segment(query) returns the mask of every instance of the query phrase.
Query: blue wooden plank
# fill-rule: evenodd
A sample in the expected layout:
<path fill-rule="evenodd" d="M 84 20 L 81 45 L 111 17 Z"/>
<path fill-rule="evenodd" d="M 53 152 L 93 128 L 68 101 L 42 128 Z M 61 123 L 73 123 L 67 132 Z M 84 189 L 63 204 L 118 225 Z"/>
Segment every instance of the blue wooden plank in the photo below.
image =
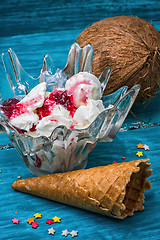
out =
<path fill-rule="evenodd" d="M 152 101 L 146 105 L 139 104 L 134 106 L 132 110 L 138 118 L 133 117 L 133 115 L 129 114 L 123 126 L 126 131 L 118 133 L 113 142 L 109 143 L 99 143 L 94 150 L 90 153 L 87 168 L 112 163 L 113 161 L 122 162 L 122 156 L 126 157 L 126 161 L 137 159 L 136 152 L 137 150 L 136 145 L 140 142 L 149 145 L 151 151 L 143 151 L 144 157 L 150 158 L 153 170 L 153 175 L 149 178 L 151 182 L 152 188 L 145 193 L 145 211 L 134 213 L 134 216 L 121 221 L 113 219 L 43 199 L 17 192 L 11 189 L 11 185 L 17 178 L 20 175 L 25 178 L 32 176 L 20 157 L 14 149 L 6 149 L 0 150 L 0 181 L 0 188 L 1 192 L 0 203 L 0 239 L 6 240 L 19 239 L 17 240 L 40 239 L 50 239 L 53 237 L 47 234 L 50 226 L 45 223 L 46 219 L 56 215 L 62 218 L 61 223 L 53 226 L 56 230 L 55 239 L 65 239 L 61 234 L 62 230 L 67 229 L 69 231 L 78 230 L 78 235 L 77 239 L 139 239 L 145 240 L 150 239 L 158 240 L 160 235 L 159 204 L 160 191 L 159 188 L 160 178 L 159 171 L 160 141 L 160 126 L 153 127 L 153 123 L 160 123 L 159 104 L 159 95 Z M 71 45 L 82 30 L 92 23 L 105 18 L 120 15 L 132 15 L 140 17 L 153 23 L 157 30 L 160 30 L 160 3 L 158 0 L 126 1 L 128 0 L 114 1 L 91 0 L 89 1 L 69 1 L 65 0 L 61 1 L 44 1 L 40 0 L 34 1 L 27 1 L 9 0 L 0 3 L 0 52 L 6 51 L 10 47 L 16 52 L 24 68 L 33 76 L 38 76 L 42 63 L 43 56 L 48 52 L 52 57 L 54 62 L 55 68 L 63 68 L 66 62 L 68 52 Z M 39 224 L 39 228 L 33 230 L 26 220 L 37 212 L 42 213 L 42 219 L 37 220 Z M 9 144 L 8 138 L 4 134 L 0 134 L 0 148 Z M 11 220 L 15 217 L 21 221 L 18 225 L 13 225 Z M 137 124 L 139 123 L 138 117 L 147 122 L 146 126 Z M 129 129 L 133 126 L 141 128 L 134 130 Z M 69 234 L 68 239 L 73 238 Z"/>
<path fill-rule="evenodd" d="M 49 227 L 45 222 L 47 218 L 50 218 L 56 215 L 62 218 L 61 224 L 54 224 L 57 239 L 64 239 L 61 235 L 62 230 L 67 229 L 69 230 L 67 231 L 78 230 L 78 239 L 138 239 L 141 235 L 141 239 L 158 239 L 157 234 L 160 234 L 159 205 L 159 196 L 160 192 L 159 185 L 160 180 L 159 169 L 159 165 L 160 145 L 159 141 L 160 133 L 158 126 L 154 130 L 147 128 L 142 131 L 140 129 L 132 131 L 123 132 L 119 133 L 112 143 L 99 143 L 98 145 L 89 156 L 88 167 L 92 167 L 100 165 L 104 165 L 114 162 L 112 161 L 122 162 L 122 156 L 126 156 L 126 161 L 137 159 L 136 153 L 137 149 L 136 145 L 140 142 L 147 144 L 150 148 L 150 151 L 143 151 L 145 158 L 150 158 L 153 170 L 153 174 L 149 179 L 153 188 L 145 192 L 145 211 L 135 213 L 133 217 L 129 217 L 122 221 L 92 213 L 43 199 L 18 192 L 11 189 L 11 185 L 17 178 L 20 174 L 24 178 L 32 176 L 29 172 L 24 163 L 14 149 L 10 150 L 1 150 L 0 167 L 1 172 L 0 177 L 2 181 L 0 184 L 1 191 L 0 212 L 0 219 L 1 239 L 29 239 L 32 235 L 32 239 L 50 239 L 51 236 L 48 235 L 47 230 Z M 42 213 L 42 219 L 37 220 L 40 228 L 34 229 L 25 221 L 36 212 Z M 20 221 L 19 225 L 13 225 L 11 221 L 14 217 L 18 218 Z"/>
<path fill-rule="evenodd" d="M 160 3 L 158 0 L 128 1 L 127 0 L 115 1 L 114 0 L 108 1 L 99 0 L 97 1 L 93 0 L 85 1 L 84 0 L 70 1 L 65 0 L 59 1 L 52 1 L 48 0 L 44 1 L 40 0 L 34 1 L 31 0 L 27 1 L 23 1 L 11 0 L 7 1 L 1 2 L 0 7 L 0 36 L 7 36 L 16 35 L 45 32 L 58 31 L 62 29 L 69 30 L 85 28 L 92 23 L 108 17 L 119 15 L 131 15 L 138 16 L 146 20 L 155 22 L 159 21 L 159 15 Z"/>

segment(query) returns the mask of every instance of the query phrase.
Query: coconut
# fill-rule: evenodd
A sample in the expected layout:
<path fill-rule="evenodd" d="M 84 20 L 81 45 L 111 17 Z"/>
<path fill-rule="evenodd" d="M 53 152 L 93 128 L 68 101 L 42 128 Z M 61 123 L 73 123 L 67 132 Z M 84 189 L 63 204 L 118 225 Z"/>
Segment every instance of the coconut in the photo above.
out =
<path fill-rule="evenodd" d="M 125 85 L 129 87 L 129 88 L 136 84 L 140 84 L 141 88 L 137 100 L 142 102 L 147 99 L 151 99 L 155 95 L 160 84 L 160 33 L 155 29 L 151 23 L 137 17 L 129 16 L 118 16 L 106 19 L 105 19 L 95 23 L 87 28 L 78 36 L 77 41 L 80 45 L 82 47 L 88 43 L 92 44 L 94 52 L 93 57 L 93 74 L 97 76 L 107 67 L 112 67 L 112 73 L 106 88 L 104 94 L 109 94 Z"/>

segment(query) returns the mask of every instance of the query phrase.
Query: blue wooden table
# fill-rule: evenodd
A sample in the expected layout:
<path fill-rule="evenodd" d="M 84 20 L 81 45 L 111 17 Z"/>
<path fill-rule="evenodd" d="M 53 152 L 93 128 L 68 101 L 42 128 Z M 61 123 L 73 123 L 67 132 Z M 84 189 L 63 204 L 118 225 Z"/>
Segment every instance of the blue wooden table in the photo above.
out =
<path fill-rule="evenodd" d="M 9 141 L 4 134 L 0 134 L 0 189 L 1 193 L 0 200 L 0 239 L 6 240 L 51 239 L 66 239 L 61 234 L 66 228 L 70 233 L 73 229 L 78 231 L 77 239 L 90 239 L 94 240 L 113 239 L 117 240 L 122 239 L 151 239 L 156 240 L 160 239 L 160 216 L 159 212 L 160 206 L 160 167 L 159 163 L 160 155 L 160 113 L 159 109 L 160 99 L 160 93 L 150 103 L 135 105 L 132 110 L 136 116 L 129 114 L 123 125 L 123 131 L 119 132 L 112 143 L 99 143 L 94 150 L 90 153 L 87 168 L 107 164 L 114 162 L 122 162 L 122 156 L 128 161 L 134 160 L 138 158 L 136 155 L 137 149 L 136 144 L 141 143 L 146 144 L 150 147 L 150 151 L 143 151 L 144 158 L 150 158 L 151 166 L 153 170 L 153 175 L 149 178 L 152 188 L 145 193 L 144 211 L 135 213 L 133 217 L 129 217 L 123 221 L 114 219 L 85 211 L 47 200 L 13 191 L 11 185 L 19 176 L 26 178 L 32 176 L 22 160 L 15 150 L 8 145 Z M 49 0 L 43 1 L 39 0 L 35 1 L 21 1 L 11 0 L 0 3 L 0 52 L 4 52 L 10 47 L 16 52 L 22 65 L 27 72 L 33 76 L 38 77 L 42 64 L 43 56 L 48 52 L 53 59 L 55 68 L 63 68 L 66 62 L 69 49 L 81 31 L 93 23 L 102 19 L 118 15 L 133 15 L 152 22 L 156 29 L 160 31 L 160 4 L 158 0 L 128 1 L 127 0 L 115 1 L 89 0 L 91 1 L 71 1 L 63 0 L 58 2 Z M 53 227 L 56 231 L 54 236 L 48 234 L 48 229 L 52 227 L 45 223 L 47 219 L 56 216 L 61 217 L 61 223 L 55 223 Z M 36 229 L 34 229 L 25 221 L 37 212 L 42 214 L 42 218 L 36 220 L 40 226 Z M 12 223 L 12 218 L 16 218 L 20 221 L 18 225 Z M 72 239 L 72 235 L 68 235 L 67 239 Z M 145 124 L 138 119 L 140 118 L 145 122 Z"/>

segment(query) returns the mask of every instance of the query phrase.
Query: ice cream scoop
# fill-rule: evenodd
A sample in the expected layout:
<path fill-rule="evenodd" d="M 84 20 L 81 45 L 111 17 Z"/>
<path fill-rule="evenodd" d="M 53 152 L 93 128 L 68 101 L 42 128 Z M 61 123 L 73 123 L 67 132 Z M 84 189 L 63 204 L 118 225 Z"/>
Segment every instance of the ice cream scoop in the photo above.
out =
<path fill-rule="evenodd" d="M 88 127 L 102 111 L 105 110 L 105 109 L 101 100 L 96 100 L 88 99 L 87 104 L 85 105 L 80 106 L 76 111 L 74 115 L 73 119 L 77 124 L 77 126 L 75 127 L 82 129 Z"/>
<path fill-rule="evenodd" d="M 32 125 L 36 125 L 39 119 L 38 115 L 35 112 L 35 110 L 43 105 L 45 96 L 46 88 L 46 83 L 44 82 L 39 84 L 35 87 L 19 102 L 18 102 L 12 101 L 12 104 L 9 106 L 2 106 L 2 110 L 4 110 L 5 115 L 8 117 L 12 125 L 18 128 L 23 130 L 28 131 L 34 126 Z"/>
<path fill-rule="evenodd" d="M 95 99 L 93 100 L 101 99 L 102 95 L 101 91 L 101 87 L 100 82 L 98 78 L 92 74 L 87 72 L 81 72 L 79 73 L 74 75 L 68 80 L 67 81 L 65 85 L 65 88 L 69 94 L 71 94 L 73 97 L 74 104 L 76 108 L 78 108 L 82 105 L 86 105 L 88 99 Z"/>

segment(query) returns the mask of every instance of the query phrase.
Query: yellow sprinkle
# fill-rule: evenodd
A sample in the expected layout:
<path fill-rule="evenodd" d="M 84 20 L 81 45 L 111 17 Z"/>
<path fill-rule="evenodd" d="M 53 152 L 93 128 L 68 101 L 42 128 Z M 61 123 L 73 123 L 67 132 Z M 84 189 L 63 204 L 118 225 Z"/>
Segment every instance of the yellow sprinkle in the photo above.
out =
<path fill-rule="evenodd" d="M 139 157 L 143 156 L 143 153 L 139 151 L 135 154 Z"/>
<path fill-rule="evenodd" d="M 60 223 L 61 218 L 56 216 L 52 218 L 55 223 L 57 222 Z"/>

